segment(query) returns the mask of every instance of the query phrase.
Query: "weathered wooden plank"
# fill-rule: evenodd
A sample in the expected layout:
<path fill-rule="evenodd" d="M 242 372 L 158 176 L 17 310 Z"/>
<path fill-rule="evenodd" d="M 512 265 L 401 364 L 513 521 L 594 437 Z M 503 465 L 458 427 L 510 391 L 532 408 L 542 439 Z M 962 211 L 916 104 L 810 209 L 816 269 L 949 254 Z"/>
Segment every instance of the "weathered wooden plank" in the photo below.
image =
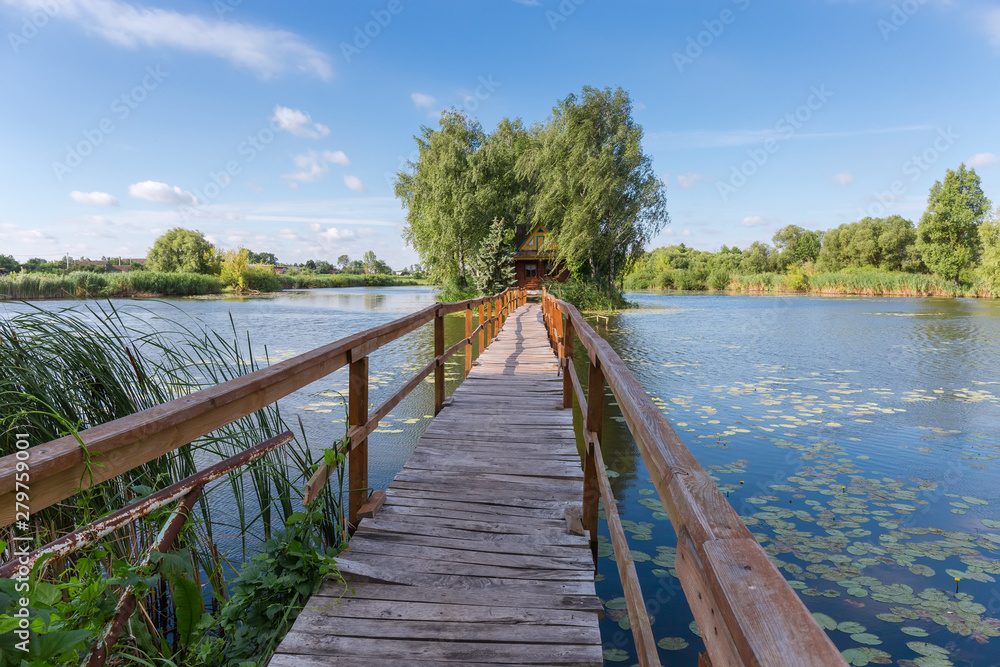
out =
<path fill-rule="evenodd" d="M 389 665 L 395 659 L 411 664 L 603 664 L 598 619 L 604 611 L 594 593 L 593 570 L 587 538 L 566 532 L 566 509 L 579 508 L 583 478 L 571 411 L 562 409 L 562 379 L 534 305 L 513 313 L 517 327 L 506 328 L 474 364 L 467 378 L 427 428 L 414 454 L 392 481 L 378 516 L 363 521 L 338 563 L 346 584 L 328 581 L 309 602 L 277 653 L 275 665 L 351 664 L 356 661 Z"/>
<path fill-rule="evenodd" d="M 289 633 L 285 640 L 288 644 L 287 652 L 335 657 L 367 657 L 378 662 L 384 655 L 411 656 L 415 659 L 434 660 L 463 664 L 477 662 L 549 665 L 576 664 L 585 659 L 584 664 L 603 665 L 602 651 L 599 645 L 580 645 L 476 642 L 442 641 L 428 641 L 322 636 L 307 634 Z"/>

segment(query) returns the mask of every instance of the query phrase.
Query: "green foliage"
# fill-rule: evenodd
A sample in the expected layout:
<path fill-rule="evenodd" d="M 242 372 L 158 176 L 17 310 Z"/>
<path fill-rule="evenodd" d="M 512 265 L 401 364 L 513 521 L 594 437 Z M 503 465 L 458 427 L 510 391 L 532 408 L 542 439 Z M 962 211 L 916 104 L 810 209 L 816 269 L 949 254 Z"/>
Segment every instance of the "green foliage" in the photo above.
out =
<path fill-rule="evenodd" d="M 486 138 L 479 123 L 468 118 L 461 111 L 453 110 L 442 112 L 438 130 L 422 127 L 420 137 L 414 137 L 418 148 L 418 161 L 407 164 L 410 170 L 398 173 L 394 191 L 407 210 L 407 223 L 404 228 L 404 237 L 417 251 L 436 279 L 442 280 L 459 276 L 464 277 L 468 263 L 474 255 L 486 231 L 490 217 L 479 204 L 479 188 L 474 175 L 476 153 Z"/>
<path fill-rule="evenodd" d="M 16 261 L 14 257 L 10 255 L 4 255 L 0 254 L 0 269 L 8 272 L 12 272 L 16 271 L 20 268 L 20 264 Z"/>
<path fill-rule="evenodd" d="M 276 255 L 273 253 L 268 252 L 264 253 L 249 251 L 248 261 L 252 264 L 262 264 L 277 265 L 278 261 Z"/>
<path fill-rule="evenodd" d="M 514 249 L 512 245 L 513 229 L 505 225 L 503 219 L 495 219 L 487 236 L 482 243 L 472 266 L 475 284 L 481 294 L 488 295 L 497 294 L 515 284 L 513 253 Z"/>
<path fill-rule="evenodd" d="M 241 247 L 235 250 L 231 250 L 223 252 L 223 260 L 221 265 L 220 278 L 223 285 L 234 288 L 237 292 L 241 292 L 247 289 L 246 284 L 246 274 L 249 264 L 249 256 L 250 252 L 245 248 Z"/>
<path fill-rule="evenodd" d="M 809 278 L 798 264 L 793 264 L 786 271 L 784 283 L 786 289 L 797 291 L 807 290 L 809 287 Z"/>
<path fill-rule="evenodd" d="M 982 190 L 980 180 L 974 169 L 967 170 L 964 162 L 957 171 L 948 170 L 943 183 L 939 180 L 932 186 L 928 200 L 928 208 L 921 220 L 918 230 L 918 247 L 924 262 L 933 272 L 942 277 L 957 282 L 979 259 L 981 248 L 978 230 L 990 209 L 991 203 Z"/>
<path fill-rule="evenodd" d="M 198 649 L 198 664 L 208 667 L 241 667 L 264 664 L 284 636 L 310 596 L 316 591 L 324 578 L 336 575 L 335 559 L 325 551 L 317 528 L 322 521 L 318 504 L 314 504 L 308 511 L 295 514 L 287 519 L 286 528 L 261 545 L 260 551 L 232 582 L 232 593 L 217 618 L 217 627 L 210 627 Z"/>
<path fill-rule="evenodd" d="M 571 95 L 558 103 L 549 121 L 526 129 L 520 120 L 503 119 L 492 134 L 485 134 L 480 125 L 456 110 L 442 113 L 439 129 L 424 128 L 416 139 L 420 158 L 397 176 L 395 191 L 408 212 L 404 235 L 437 281 L 464 278 L 489 233 L 491 220 L 502 219 L 514 225 L 545 222 L 552 231 L 552 247 L 557 248 L 558 258 L 578 277 L 604 281 L 611 288 L 618 284 L 648 241 L 668 222 L 664 186 L 653 171 L 651 160 L 641 149 L 642 129 L 631 117 L 631 100 L 623 90 L 584 88 L 581 96 Z"/>
<path fill-rule="evenodd" d="M 796 225 L 788 225 L 774 234 L 772 240 L 779 254 L 778 260 L 778 266 L 783 268 L 796 264 L 814 261 L 820 253 L 822 233 L 807 230 Z"/>
<path fill-rule="evenodd" d="M 413 278 L 408 278 L 385 274 L 346 274 L 320 275 L 304 273 L 293 274 L 275 275 L 284 289 L 325 288 L 357 287 L 364 286 L 406 286 L 422 284 Z"/>
<path fill-rule="evenodd" d="M 549 280 L 542 280 L 543 288 L 556 297 L 574 305 L 581 311 L 611 311 L 623 309 L 633 305 L 626 300 L 618 289 L 610 288 L 602 282 L 585 282 L 572 280 L 562 283 Z"/>
<path fill-rule="evenodd" d="M 982 284 L 983 289 L 994 296 L 1000 296 L 1000 207 L 979 227 L 979 232 L 982 249 L 981 264 L 978 270 L 978 276 Z"/>
<path fill-rule="evenodd" d="M 248 267 L 244 273 L 244 283 L 247 290 L 259 292 L 278 292 L 283 289 L 282 282 L 279 277 L 272 269 L 263 267 Z"/>
<path fill-rule="evenodd" d="M 444 280 L 441 290 L 436 296 L 437 300 L 441 302 L 450 303 L 476 298 L 482 295 L 474 285 L 470 285 L 465 281 L 458 277 Z"/>
<path fill-rule="evenodd" d="M 842 225 L 825 233 L 822 239 L 822 247 L 817 260 L 817 267 L 824 271 L 839 271 L 843 269 L 868 267 L 893 271 L 914 269 L 920 266 L 919 254 L 916 249 L 916 231 L 912 222 L 897 215 L 884 218 L 867 217 L 857 222 Z"/>
<path fill-rule="evenodd" d="M 641 254 L 644 246 L 669 222 L 666 206 L 665 186 L 655 174 L 651 159 L 642 149 L 643 130 L 632 118 L 632 103 L 626 91 L 584 87 L 581 96 L 569 95 L 554 108 L 551 119 L 538 136 L 531 150 L 518 160 L 518 173 L 538 188 L 530 201 L 531 222 L 549 224 L 559 258 L 576 278 L 588 276 L 613 288 Z"/>
<path fill-rule="evenodd" d="M 215 254 L 214 249 L 201 232 L 177 228 L 172 228 L 157 239 L 148 254 L 147 263 L 150 270 L 168 273 L 211 273 Z"/>
<path fill-rule="evenodd" d="M 115 298 L 145 296 L 185 296 L 218 293 L 222 287 L 219 279 L 209 275 L 185 273 L 162 273 L 150 271 L 130 271 L 123 273 L 98 274 L 87 272 L 76 272 L 58 276 L 39 274 L 18 274 L 0 277 L 0 298 L 28 300 L 33 299 Z"/>

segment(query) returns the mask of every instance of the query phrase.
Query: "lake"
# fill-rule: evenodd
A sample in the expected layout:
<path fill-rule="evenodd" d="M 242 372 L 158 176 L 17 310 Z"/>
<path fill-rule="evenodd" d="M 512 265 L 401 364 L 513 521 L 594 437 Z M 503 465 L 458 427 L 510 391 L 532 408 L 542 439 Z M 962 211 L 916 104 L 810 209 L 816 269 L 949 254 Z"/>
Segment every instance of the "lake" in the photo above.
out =
<path fill-rule="evenodd" d="M 1000 304 L 993 301 L 929 299 L 633 294 L 637 307 L 593 324 L 627 363 L 690 449 L 712 475 L 781 570 L 854 664 L 965 665 L 999 664 L 1000 611 L 1000 529 L 1000 398 Z M 115 302 L 123 308 L 143 307 L 174 318 L 178 308 L 218 331 L 230 330 L 230 313 L 241 337 L 249 331 L 257 358 L 278 361 L 414 311 L 434 301 L 430 287 L 292 291 L 259 298 Z M 675 537 L 628 431 L 610 397 L 605 426 L 605 456 L 649 608 L 664 664 L 694 664 L 703 647 L 673 569 Z M 426 382 L 387 417 L 370 441 L 370 478 L 374 488 L 384 488 L 408 458 L 433 410 L 432 383 Z M 281 401 L 282 415 L 291 423 L 301 415 L 312 446 L 326 447 L 344 434 L 344 412 L 337 391 L 346 393 L 346 371 L 341 371 Z M 432 331 L 429 326 L 372 354 L 371 401 L 379 403 L 433 357 Z M 609 608 L 602 626 L 607 664 L 632 665 L 636 659 L 604 522 L 597 590 Z M 449 317 L 446 325 L 449 344 L 464 334 L 464 318 Z M 448 368 L 449 392 L 461 378 L 462 357 L 458 354 Z M 0 317 L 24 309 L 22 305 L 0 304 Z M 65 307 L 69 302 L 38 302 L 45 309 Z M 577 368 L 585 369 L 581 345 Z"/>

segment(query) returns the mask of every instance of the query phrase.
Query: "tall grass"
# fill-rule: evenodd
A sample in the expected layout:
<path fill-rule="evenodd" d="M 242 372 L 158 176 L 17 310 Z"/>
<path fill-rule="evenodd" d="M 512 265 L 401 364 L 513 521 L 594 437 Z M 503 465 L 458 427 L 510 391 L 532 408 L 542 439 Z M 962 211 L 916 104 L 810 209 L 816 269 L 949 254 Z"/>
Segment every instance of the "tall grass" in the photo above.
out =
<path fill-rule="evenodd" d="M 26 312 L 0 322 L 0 397 L 6 407 L 0 415 L 0 456 L 13 453 L 16 433 L 27 433 L 33 446 L 104 423 L 257 370 L 258 364 L 249 338 L 238 335 L 234 324 L 227 333 L 210 331 L 178 309 L 173 317 L 162 317 L 137 304 L 119 308 L 101 303 L 49 312 L 33 306 Z M 228 598 L 227 581 L 255 552 L 257 547 L 300 511 L 301 490 L 323 455 L 310 449 L 303 433 L 294 441 L 217 482 L 207 490 L 177 547 L 187 549 L 198 573 L 206 573 L 212 605 Z M 234 455 L 289 428 L 276 405 L 271 405 L 159 458 L 33 514 L 31 528 L 37 547 L 159 488 L 190 475 L 214 461 Z M 151 516 L 111 535 L 101 543 L 103 571 L 112 573 L 118 560 L 133 563 L 153 545 L 163 516 Z M 345 543 L 340 489 L 333 481 L 321 496 L 316 540 L 329 548 Z M 211 499 L 221 496 L 232 498 L 233 512 L 223 512 Z M 239 535 L 237 545 L 220 549 L 220 535 Z M 49 573 L 56 578 L 75 562 L 72 557 Z M 163 605 L 153 590 L 147 603 L 152 608 Z M 160 619 L 167 630 L 171 622 L 168 613 Z"/>
<path fill-rule="evenodd" d="M 286 274 L 278 276 L 282 286 L 286 289 L 319 288 L 334 288 L 364 286 L 408 286 L 421 284 L 421 282 L 414 278 L 383 274 L 303 274 Z"/>
<path fill-rule="evenodd" d="M 543 280 L 543 287 L 557 298 L 572 304 L 582 311 L 610 311 L 626 308 L 631 305 L 624 297 L 620 291 L 602 284 L 576 281 L 569 281 L 564 283 L 548 280 Z"/>
<path fill-rule="evenodd" d="M 0 299 L 62 299 L 146 296 L 184 296 L 217 293 L 222 287 L 217 277 L 208 275 L 185 273 L 162 273 L 147 271 L 131 271 L 123 273 L 111 273 L 75 272 L 59 276 L 40 274 L 17 274 L 0 277 Z"/>

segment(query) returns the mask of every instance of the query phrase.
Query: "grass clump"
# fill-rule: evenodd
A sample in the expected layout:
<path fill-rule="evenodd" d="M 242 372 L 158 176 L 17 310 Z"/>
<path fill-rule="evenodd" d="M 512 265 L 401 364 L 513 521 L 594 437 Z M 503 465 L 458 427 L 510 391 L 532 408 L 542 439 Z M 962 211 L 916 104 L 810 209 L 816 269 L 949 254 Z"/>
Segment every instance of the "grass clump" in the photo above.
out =
<path fill-rule="evenodd" d="M 58 276 L 39 274 L 16 274 L 0 277 L 0 299 L 28 300 L 51 299 L 116 298 L 142 296 L 186 296 L 218 293 L 222 287 L 218 277 L 192 273 L 163 273 L 148 271 L 134 271 L 105 274 L 81 271 Z"/>
<path fill-rule="evenodd" d="M 550 293 L 557 298 L 572 304 L 582 311 L 612 311 L 631 307 L 631 303 L 625 299 L 621 291 L 601 283 L 577 281 L 572 280 L 564 283 L 547 280 L 543 280 L 543 287 Z"/>

